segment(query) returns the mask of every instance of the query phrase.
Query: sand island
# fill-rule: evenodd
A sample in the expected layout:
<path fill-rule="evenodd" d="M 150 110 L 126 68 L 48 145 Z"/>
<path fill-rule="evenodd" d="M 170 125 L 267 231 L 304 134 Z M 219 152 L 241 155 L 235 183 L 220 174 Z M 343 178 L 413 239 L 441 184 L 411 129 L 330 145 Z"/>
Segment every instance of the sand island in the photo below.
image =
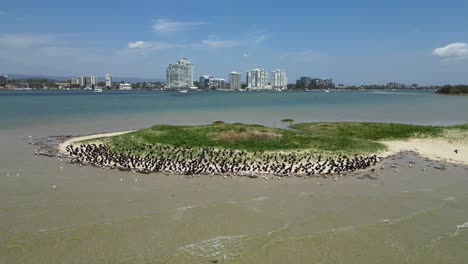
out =
<path fill-rule="evenodd" d="M 72 138 L 59 145 L 60 152 L 69 156 L 69 162 L 143 173 L 162 172 L 190 175 L 203 174 L 237 175 L 255 178 L 270 175 L 281 177 L 288 176 L 335 176 L 369 169 L 373 171 L 383 158 L 405 150 L 410 150 L 434 159 L 468 164 L 468 124 L 455 126 L 427 126 L 387 123 L 356 123 L 348 122 L 326 123 L 304 123 L 292 125 L 287 128 L 273 128 L 253 124 L 227 123 L 218 121 L 208 125 L 188 126 L 157 125 L 146 129 L 101 134 Z"/>

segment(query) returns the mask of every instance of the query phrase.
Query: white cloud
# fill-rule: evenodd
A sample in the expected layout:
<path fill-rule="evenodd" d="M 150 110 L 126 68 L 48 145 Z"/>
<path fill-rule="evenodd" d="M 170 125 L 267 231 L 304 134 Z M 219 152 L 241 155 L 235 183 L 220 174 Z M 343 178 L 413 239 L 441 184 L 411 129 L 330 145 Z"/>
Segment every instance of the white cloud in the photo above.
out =
<path fill-rule="evenodd" d="M 244 52 L 243 57 L 249 57 L 249 54 L 245 53 Z"/>
<path fill-rule="evenodd" d="M 207 40 L 202 40 L 202 45 L 206 47 L 213 48 L 228 48 L 238 46 L 240 43 L 238 41 L 234 40 L 221 40 L 205 39 Z"/>
<path fill-rule="evenodd" d="M 152 27 L 154 32 L 161 33 L 166 33 L 179 31 L 183 30 L 197 26 L 207 24 L 203 22 L 191 22 L 173 21 L 166 19 L 159 19 L 157 20 L 156 20 Z"/>
<path fill-rule="evenodd" d="M 141 49 L 150 48 L 152 45 L 149 43 L 142 41 L 135 41 L 137 42 L 132 42 L 128 44 L 128 48 L 131 49 Z"/>
<path fill-rule="evenodd" d="M 151 42 L 139 41 L 135 41 L 137 42 L 132 42 L 128 44 L 128 48 L 130 49 L 145 50 L 160 50 L 176 48 L 180 48 L 185 47 L 185 44 L 175 43 L 162 42 L 156 41 Z"/>
<path fill-rule="evenodd" d="M 453 43 L 446 46 L 434 49 L 435 50 L 431 53 L 434 55 L 445 59 L 461 59 L 468 58 L 468 44 L 466 43 Z"/>

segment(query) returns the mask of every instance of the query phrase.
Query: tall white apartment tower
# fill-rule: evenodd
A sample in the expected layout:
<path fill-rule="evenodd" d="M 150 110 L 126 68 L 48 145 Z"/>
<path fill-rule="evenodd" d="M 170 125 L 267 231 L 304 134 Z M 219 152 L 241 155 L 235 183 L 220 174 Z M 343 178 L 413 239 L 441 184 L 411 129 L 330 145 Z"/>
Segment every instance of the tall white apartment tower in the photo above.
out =
<path fill-rule="evenodd" d="M 112 75 L 110 74 L 106 74 L 105 77 L 105 83 L 106 87 L 112 87 Z"/>
<path fill-rule="evenodd" d="M 231 90 L 240 90 L 241 88 L 241 73 L 237 72 L 231 72 L 229 75 L 229 85 Z"/>
<path fill-rule="evenodd" d="M 97 85 L 97 77 L 96 76 L 92 76 L 91 75 L 90 80 L 91 85 L 95 85 L 93 86 Z"/>
<path fill-rule="evenodd" d="M 166 74 L 167 88 L 172 89 L 185 89 L 193 87 L 193 65 L 188 58 L 183 58 L 176 63 L 178 64 L 170 64 L 167 68 Z"/>
<path fill-rule="evenodd" d="M 275 89 L 286 89 L 287 87 L 288 81 L 287 77 L 286 72 L 285 70 L 281 70 L 277 69 L 271 72 L 271 74 L 270 85 Z"/>
<path fill-rule="evenodd" d="M 268 73 L 266 70 L 262 69 L 252 69 L 251 71 L 247 72 L 247 87 L 251 89 L 264 89 L 267 87 L 268 83 Z"/>

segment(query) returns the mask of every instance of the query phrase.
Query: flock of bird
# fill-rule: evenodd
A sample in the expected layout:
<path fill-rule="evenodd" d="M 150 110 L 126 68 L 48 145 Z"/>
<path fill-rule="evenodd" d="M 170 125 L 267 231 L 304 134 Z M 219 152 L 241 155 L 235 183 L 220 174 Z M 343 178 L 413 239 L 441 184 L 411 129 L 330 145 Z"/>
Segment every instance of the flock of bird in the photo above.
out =
<path fill-rule="evenodd" d="M 352 157 L 341 155 L 335 158 L 318 156 L 305 153 L 257 152 L 249 152 L 242 150 L 217 149 L 208 147 L 195 148 L 189 147 L 153 145 L 149 144 L 135 145 L 129 148 L 114 150 L 106 144 L 81 144 L 76 146 L 70 145 L 66 147 L 70 162 L 75 163 L 142 173 L 162 172 L 174 174 L 193 175 L 205 174 L 230 176 L 245 176 L 253 178 L 262 177 L 273 175 L 280 177 L 291 176 L 330 176 L 335 174 L 348 173 L 369 168 L 380 162 L 383 158 L 375 155 L 363 157 L 356 155 Z"/>

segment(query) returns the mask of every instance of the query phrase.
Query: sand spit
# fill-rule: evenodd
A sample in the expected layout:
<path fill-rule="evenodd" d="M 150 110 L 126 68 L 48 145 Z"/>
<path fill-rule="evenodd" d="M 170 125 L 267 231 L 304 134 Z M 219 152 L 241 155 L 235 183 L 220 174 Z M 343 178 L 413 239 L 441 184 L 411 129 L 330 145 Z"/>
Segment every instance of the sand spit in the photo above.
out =
<path fill-rule="evenodd" d="M 127 131 L 113 132 L 94 134 L 70 138 L 61 143 L 57 146 L 58 149 L 61 154 L 67 154 L 66 147 L 75 143 L 80 141 L 96 139 L 105 137 L 109 137 L 121 135 L 129 133 L 136 131 L 137 130 L 129 130 Z"/>
<path fill-rule="evenodd" d="M 460 163 L 468 165 L 468 143 L 466 140 L 456 141 L 451 141 L 441 138 L 429 138 L 425 139 L 415 139 L 396 141 L 386 141 L 380 142 L 388 146 L 388 150 L 383 156 L 388 156 L 403 151 L 413 151 L 427 158 L 454 163 Z"/>

